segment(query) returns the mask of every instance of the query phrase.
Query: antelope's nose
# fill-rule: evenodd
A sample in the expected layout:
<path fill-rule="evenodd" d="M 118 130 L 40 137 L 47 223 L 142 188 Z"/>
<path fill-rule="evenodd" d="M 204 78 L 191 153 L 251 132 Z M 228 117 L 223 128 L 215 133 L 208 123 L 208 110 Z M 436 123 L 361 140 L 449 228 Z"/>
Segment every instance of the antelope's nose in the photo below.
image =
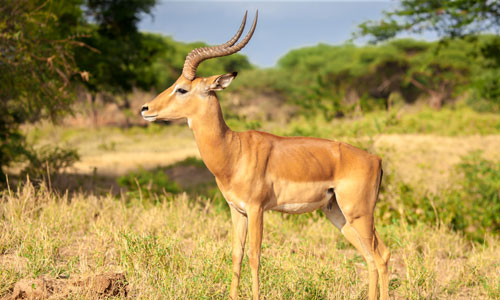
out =
<path fill-rule="evenodd" d="M 141 113 L 144 112 L 148 111 L 148 107 L 149 106 L 145 105 L 143 107 L 142 105 Z"/>

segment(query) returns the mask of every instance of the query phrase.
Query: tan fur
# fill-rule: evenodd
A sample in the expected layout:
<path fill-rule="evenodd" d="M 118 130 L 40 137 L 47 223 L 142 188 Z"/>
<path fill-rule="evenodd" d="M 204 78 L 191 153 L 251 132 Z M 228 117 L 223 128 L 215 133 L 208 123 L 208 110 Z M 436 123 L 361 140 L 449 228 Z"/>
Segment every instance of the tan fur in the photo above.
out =
<path fill-rule="evenodd" d="M 388 276 L 387 267 L 390 254 L 376 233 L 373 221 L 373 214 L 381 178 L 381 158 L 344 143 L 324 139 L 300 137 L 281 137 L 258 131 L 236 132 L 230 130 L 224 121 L 217 97 L 210 87 L 218 77 L 198 78 L 190 81 L 181 76 L 173 86 L 146 105 L 145 117 L 152 116 L 161 120 L 188 118 L 202 158 L 210 171 L 215 175 L 217 184 L 230 206 L 233 225 L 233 275 L 230 293 L 230 299 L 236 299 L 242 258 L 247 230 L 249 234 L 249 258 L 252 277 L 253 299 L 259 299 L 259 285 L 258 272 L 262 239 L 263 213 L 267 210 L 275 210 L 290 213 L 302 213 L 321 208 L 330 220 L 360 252 L 368 263 L 369 277 L 369 300 L 377 299 L 378 276 L 381 276 L 380 299 L 388 299 Z M 173 87 L 181 88 L 190 91 L 183 95 L 176 92 Z"/>

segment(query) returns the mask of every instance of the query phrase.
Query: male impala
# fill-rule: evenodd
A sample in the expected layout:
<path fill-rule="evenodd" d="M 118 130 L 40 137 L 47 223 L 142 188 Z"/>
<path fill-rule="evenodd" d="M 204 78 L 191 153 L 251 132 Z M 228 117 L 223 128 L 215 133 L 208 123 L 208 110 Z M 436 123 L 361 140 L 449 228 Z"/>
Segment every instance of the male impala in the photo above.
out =
<path fill-rule="evenodd" d="M 230 207 L 233 226 L 232 248 L 233 273 L 230 294 L 230 299 L 236 299 L 247 229 L 249 234 L 249 261 L 251 270 L 253 299 L 259 299 L 259 267 L 263 226 L 263 212 L 269 210 L 298 214 L 321 209 L 332 222 L 363 256 L 368 265 L 369 277 L 369 299 L 376 299 L 379 275 L 381 280 L 380 291 L 381 299 L 388 299 L 388 263 L 390 255 L 375 229 L 373 215 L 382 177 L 381 159 L 347 144 L 324 139 L 300 137 L 281 137 L 258 131 L 234 132 L 226 124 L 215 92 L 225 89 L 235 77 L 236 73 L 200 78 L 195 76 L 197 66 L 204 60 L 236 53 L 246 45 L 253 35 L 257 21 L 257 14 L 248 34 L 240 43 L 236 44 L 243 31 L 246 21 L 246 12 L 243 21 L 236 35 L 226 43 L 218 46 L 199 48 L 192 51 L 186 58 L 182 74 L 173 85 L 142 107 L 142 115 L 148 121 L 186 118 L 194 136 L 202 158 L 208 168 L 215 176 L 217 184 Z"/>

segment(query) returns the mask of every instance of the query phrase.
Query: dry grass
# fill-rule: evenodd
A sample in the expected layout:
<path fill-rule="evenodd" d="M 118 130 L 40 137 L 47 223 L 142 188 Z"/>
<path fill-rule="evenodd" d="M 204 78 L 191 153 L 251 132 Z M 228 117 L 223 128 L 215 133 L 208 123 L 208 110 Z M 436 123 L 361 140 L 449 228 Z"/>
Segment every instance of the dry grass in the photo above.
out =
<path fill-rule="evenodd" d="M 110 197 L 98 197 L 79 195 L 69 196 L 56 196 L 44 187 L 36 188 L 28 183 L 15 192 L 5 191 L 1 194 L 0 212 L 0 298 L 12 292 L 15 281 L 47 274 L 53 278 L 113 272 L 124 272 L 128 282 L 129 299 L 219 299 L 227 297 L 231 274 L 230 219 L 227 213 L 216 212 L 210 203 L 191 201 L 184 195 L 173 198 L 164 197 L 164 201 L 157 205 L 135 202 L 130 203 Z M 282 215 L 277 213 L 267 213 L 265 219 L 265 231 L 261 274 L 262 292 L 266 299 L 365 299 L 367 287 L 366 267 L 361 258 L 330 223 L 316 214 L 311 217 Z M 422 225 L 411 227 L 402 224 L 378 228 L 393 253 L 390 264 L 391 276 L 391 294 L 394 299 L 498 299 L 500 295 L 500 265 L 498 259 L 500 244 L 499 239 L 489 238 L 485 246 L 470 243 L 457 234 L 442 228 L 432 228 Z M 247 259 L 244 259 L 240 296 L 244 299 L 250 298 L 250 279 Z M 90 298 L 79 294 L 77 298 Z"/>

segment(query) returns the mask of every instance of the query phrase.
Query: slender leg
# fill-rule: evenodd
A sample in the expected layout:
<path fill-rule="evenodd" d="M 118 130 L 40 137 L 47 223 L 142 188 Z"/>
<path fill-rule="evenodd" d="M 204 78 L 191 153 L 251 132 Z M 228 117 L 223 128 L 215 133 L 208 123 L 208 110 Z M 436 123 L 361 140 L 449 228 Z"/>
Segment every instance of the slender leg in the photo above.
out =
<path fill-rule="evenodd" d="M 378 271 L 375 262 L 375 257 L 373 249 L 374 237 L 373 233 L 365 232 L 361 233 L 359 229 L 361 227 L 366 227 L 361 224 L 362 221 L 358 219 L 355 225 L 351 224 L 347 222 L 341 230 L 344 235 L 351 243 L 362 255 L 367 263 L 368 267 L 369 277 L 369 287 L 368 298 L 371 300 L 377 300 L 378 275 Z"/>
<path fill-rule="evenodd" d="M 390 257 L 390 253 L 382 241 L 377 231 L 375 229 L 376 245 L 375 254 L 376 263 L 380 279 L 380 300 L 389 300 L 389 292 L 388 265 Z"/>
<path fill-rule="evenodd" d="M 232 244 L 232 267 L 233 271 L 231 284 L 230 295 L 230 299 L 234 300 L 238 298 L 238 287 L 240 275 L 241 267 L 245 244 L 247 231 L 247 217 L 240 213 L 230 206 L 233 229 Z"/>
<path fill-rule="evenodd" d="M 259 267 L 260 261 L 261 247 L 263 228 L 263 209 L 260 207 L 252 207 L 247 210 L 249 226 L 248 230 L 249 232 L 249 259 L 252 277 L 252 292 L 254 300 L 259 300 Z"/>

